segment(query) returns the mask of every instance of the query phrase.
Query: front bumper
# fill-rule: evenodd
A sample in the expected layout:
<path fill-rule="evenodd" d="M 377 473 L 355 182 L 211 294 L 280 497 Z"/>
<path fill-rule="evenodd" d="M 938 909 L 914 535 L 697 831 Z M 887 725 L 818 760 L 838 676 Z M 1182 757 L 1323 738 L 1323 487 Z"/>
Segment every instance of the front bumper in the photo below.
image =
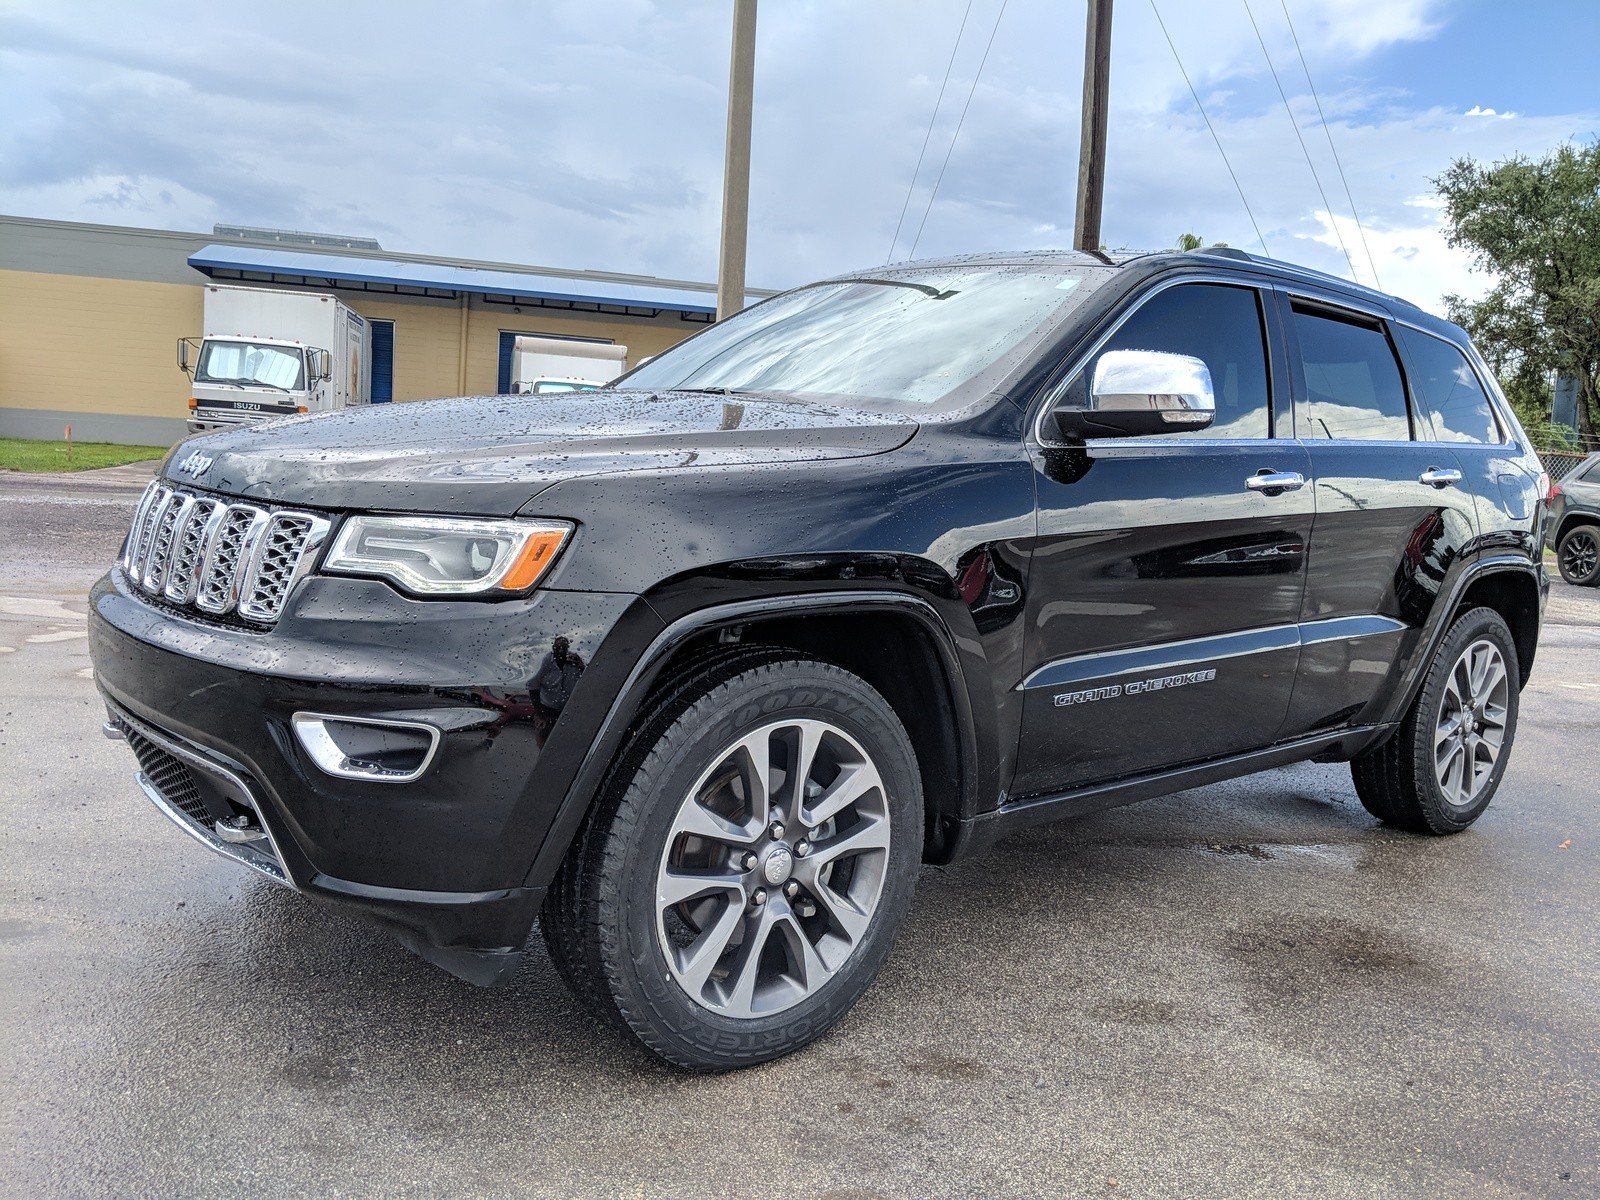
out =
<path fill-rule="evenodd" d="M 493 982 L 514 970 L 548 882 L 529 873 L 566 789 L 565 763 L 580 758 L 630 661 L 607 643 L 617 629 L 643 620 L 647 637 L 660 625 L 637 598 L 614 594 L 542 592 L 523 600 L 489 603 L 411 601 L 375 581 L 312 577 L 300 585 L 275 629 L 260 631 L 211 624 L 148 602 L 114 569 L 91 592 L 90 640 L 97 681 L 107 702 L 110 731 L 130 738 L 141 759 L 140 785 L 164 813 L 208 847 L 306 894 L 359 909 L 389 926 L 416 952 L 474 983 Z M 292 716 L 304 711 L 425 723 L 439 730 L 438 748 L 422 776 L 407 782 L 339 778 L 320 769 L 292 731 Z M 560 711 L 540 703 L 534 677 L 559 636 L 584 667 Z M 172 759 L 183 773 L 161 778 Z"/>

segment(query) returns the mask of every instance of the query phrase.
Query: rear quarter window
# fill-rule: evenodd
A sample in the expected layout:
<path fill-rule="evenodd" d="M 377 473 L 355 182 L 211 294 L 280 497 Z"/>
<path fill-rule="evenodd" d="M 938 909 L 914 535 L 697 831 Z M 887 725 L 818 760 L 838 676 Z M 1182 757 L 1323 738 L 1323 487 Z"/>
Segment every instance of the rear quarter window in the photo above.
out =
<path fill-rule="evenodd" d="M 1431 422 L 1433 438 L 1437 441 L 1498 444 L 1503 440 L 1489 397 L 1463 352 L 1451 342 L 1403 326 L 1398 332 L 1410 361 L 1412 389 L 1425 420 Z"/>

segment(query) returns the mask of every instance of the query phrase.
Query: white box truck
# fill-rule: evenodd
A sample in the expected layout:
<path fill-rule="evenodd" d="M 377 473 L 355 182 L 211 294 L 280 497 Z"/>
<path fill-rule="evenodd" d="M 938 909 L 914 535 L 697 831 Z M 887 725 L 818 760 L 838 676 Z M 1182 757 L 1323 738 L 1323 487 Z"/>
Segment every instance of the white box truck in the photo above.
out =
<path fill-rule="evenodd" d="M 365 319 L 333 295 L 252 287 L 212 285 L 205 288 L 203 337 L 179 339 L 178 365 L 191 377 L 189 431 L 234 427 L 285 415 L 328 412 L 371 402 L 371 366 L 369 326 Z"/>
<path fill-rule="evenodd" d="M 594 390 L 616 378 L 626 370 L 627 347 L 614 344 L 526 335 L 515 338 L 513 354 L 512 393 L 533 395 Z"/>

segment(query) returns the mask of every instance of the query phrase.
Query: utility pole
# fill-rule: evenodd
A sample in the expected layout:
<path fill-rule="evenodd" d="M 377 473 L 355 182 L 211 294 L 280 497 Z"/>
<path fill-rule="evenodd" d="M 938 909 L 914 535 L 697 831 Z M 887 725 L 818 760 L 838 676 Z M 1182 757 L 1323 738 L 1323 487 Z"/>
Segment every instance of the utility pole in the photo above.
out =
<path fill-rule="evenodd" d="M 744 308 L 745 284 L 757 0 L 734 0 L 734 6 L 726 140 L 722 222 L 717 295 L 717 319 L 722 320 Z"/>
<path fill-rule="evenodd" d="M 1101 240 L 1101 222 L 1106 160 L 1111 30 L 1113 0 L 1088 0 L 1079 172 L 1074 245 L 1079 251 L 1099 252 Z"/>

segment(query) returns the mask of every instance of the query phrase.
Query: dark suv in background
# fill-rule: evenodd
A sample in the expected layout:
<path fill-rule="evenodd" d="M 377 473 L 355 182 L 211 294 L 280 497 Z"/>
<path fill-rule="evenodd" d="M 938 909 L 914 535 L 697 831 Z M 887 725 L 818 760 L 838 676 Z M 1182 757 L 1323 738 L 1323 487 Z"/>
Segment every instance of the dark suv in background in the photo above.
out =
<path fill-rule="evenodd" d="M 1594 453 L 1585 459 L 1565 477 L 1549 488 L 1549 546 L 1556 553 L 1558 568 L 1566 581 L 1579 586 L 1594 586 L 1600 583 L 1600 453 Z"/>
<path fill-rule="evenodd" d="M 536 918 L 557 968 L 596 1012 L 681 1067 L 716 1070 L 771 1059 L 813 1040 L 848 1011 L 888 956 L 922 862 L 944 863 L 1034 825 L 1309 758 L 1350 761 L 1359 798 L 1383 822 L 1419 833 L 1454 834 L 1480 817 L 1504 773 L 1542 616 L 1546 480 L 1488 370 L 1460 330 L 1394 298 L 1236 251 L 1110 259 L 1069 254 L 994 255 L 885 268 L 792 290 L 720 323 L 588 396 L 456 399 L 358 410 L 194 438 L 173 450 L 140 506 L 121 559 L 93 590 L 90 635 L 110 733 L 132 744 L 145 794 L 192 837 L 293 889 L 379 918 L 422 956 L 479 984 L 515 971 Z"/>

